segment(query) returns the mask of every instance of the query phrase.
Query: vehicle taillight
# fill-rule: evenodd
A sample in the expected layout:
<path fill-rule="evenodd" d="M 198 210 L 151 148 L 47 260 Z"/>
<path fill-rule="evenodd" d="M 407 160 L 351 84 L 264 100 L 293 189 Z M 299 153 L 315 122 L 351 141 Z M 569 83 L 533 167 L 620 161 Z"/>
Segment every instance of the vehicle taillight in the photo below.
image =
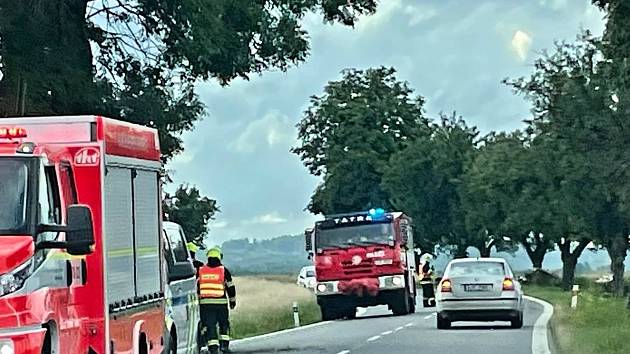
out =
<path fill-rule="evenodd" d="M 513 291 L 514 289 L 514 281 L 510 278 L 505 278 L 503 282 L 503 290 L 506 291 Z"/>
<path fill-rule="evenodd" d="M 452 292 L 452 284 L 450 280 L 442 280 L 441 284 L 440 285 L 440 291 L 443 292 Z"/>
<path fill-rule="evenodd" d="M 9 127 L 11 128 L 4 127 L 0 127 L 0 138 L 8 139 L 23 138 L 27 137 L 26 129 L 17 127 Z"/>

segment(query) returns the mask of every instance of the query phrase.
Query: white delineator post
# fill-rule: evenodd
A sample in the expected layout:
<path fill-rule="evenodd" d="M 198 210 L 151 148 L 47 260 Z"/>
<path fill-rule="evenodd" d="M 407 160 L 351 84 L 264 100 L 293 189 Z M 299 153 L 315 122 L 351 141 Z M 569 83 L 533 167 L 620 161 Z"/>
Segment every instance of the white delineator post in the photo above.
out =
<path fill-rule="evenodd" d="M 577 308 L 578 298 L 579 289 L 579 285 L 573 285 L 572 290 L 571 307 L 572 309 L 576 309 Z"/>
<path fill-rule="evenodd" d="M 299 310 L 297 302 L 293 302 L 293 309 L 294 325 L 295 327 L 299 327 L 300 325 L 299 314 Z"/>

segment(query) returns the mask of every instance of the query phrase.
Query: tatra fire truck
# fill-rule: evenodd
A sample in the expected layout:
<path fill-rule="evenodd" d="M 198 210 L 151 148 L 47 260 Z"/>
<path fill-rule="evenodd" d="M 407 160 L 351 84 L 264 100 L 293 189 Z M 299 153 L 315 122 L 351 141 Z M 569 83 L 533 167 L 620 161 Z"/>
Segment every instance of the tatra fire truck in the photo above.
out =
<path fill-rule="evenodd" d="M 0 118 L 0 323 L 0 354 L 64 354 L 159 353 L 162 349 L 165 316 L 164 285 L 165 269 L 162 254 L 160 184 L 161 161 L 157 130 L 96 116 L 74 117 Z"/>
<path fill-rule="evenodd" d="M 306 250 L 312 256 L 315 267 L 316 281 L 315 291 L 323 320 L 355 317 L 357 307 L 365 307 L 386 304 L 395 315 L 403 315 L 415 312 L 416 289 L 415 284 L 415 259 L 413 251 L 413 238 L 410 218 L 400 212 L 386 212 L 382 209 L 371 209 L 370 211 L 326 216 L 324 220 L 316 222 L 315 227 L 305 231 Z"/>

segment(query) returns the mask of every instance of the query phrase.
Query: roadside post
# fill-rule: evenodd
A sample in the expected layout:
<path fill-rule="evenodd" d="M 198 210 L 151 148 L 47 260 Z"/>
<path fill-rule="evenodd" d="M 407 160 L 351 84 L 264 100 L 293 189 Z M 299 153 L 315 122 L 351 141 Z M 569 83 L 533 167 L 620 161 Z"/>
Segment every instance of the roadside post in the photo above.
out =
<path fill-rule="evenodd" d="M 578 298 L 579 289 L 579 285 L 573 285 L 572 290 L 571 307 L 572 309 L 576 309 L 577 308 Z"/>
<path fill-rule="evenodd" d="M 293 307 L 294 327 L 299 327 L 300 325 L 298 302 L 293 302 Z"/>

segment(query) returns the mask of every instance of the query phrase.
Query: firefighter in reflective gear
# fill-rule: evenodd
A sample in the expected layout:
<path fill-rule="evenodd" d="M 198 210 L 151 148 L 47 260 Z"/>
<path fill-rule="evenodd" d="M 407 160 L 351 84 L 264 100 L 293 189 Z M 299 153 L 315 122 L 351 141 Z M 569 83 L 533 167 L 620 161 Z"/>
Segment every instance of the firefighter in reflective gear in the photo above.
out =
<path fill-rule="evenodd" d="M 422 257 L 421 262 L 420 275 L 421 279 L 420 283 L 423 291 L 423 307 L 435 307 L 435 294 L 433 274 L 433 268 L 430 263 L 433 256 L 427 254 Z"/>
<path fill-rule="evenodd" d="M 196 259 L 196 253 L 198 252 L 199 248 L 194 242 L 188 242 L 187 245 L 186 245 L 192 259 L 194 268 L 198 271 L 199 268 L 204 265 L 204 263 Z"/>
<path fill-rule="evenodd" d="M 209 262 L 198 269 L 198 284 L 200 308 L 200 313 L 202 325 L 201 345 L 207 344 L 209 350 L 211 354 L 219 353 L 219 349 L 224 353 L 229 351 L 229 309 L 234 309 L 236 305 L 236 290 L 230 272 L 221 264 L 222 254 L 219 248 L 211 248 L 207 254 Z"/>

